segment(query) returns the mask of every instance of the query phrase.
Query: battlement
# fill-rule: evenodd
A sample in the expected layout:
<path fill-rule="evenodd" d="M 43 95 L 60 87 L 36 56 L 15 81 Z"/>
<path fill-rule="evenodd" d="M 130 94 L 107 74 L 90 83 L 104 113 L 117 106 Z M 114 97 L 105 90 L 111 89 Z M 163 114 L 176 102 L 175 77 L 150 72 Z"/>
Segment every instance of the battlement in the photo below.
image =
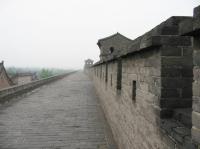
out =
<path fill-rule="evenodd" d="M 200 142 L 200 54 L 200 6 L 194 9 L 194 16 L 188 17 L 172 17 L 168 19 L 148 32 L 134 40 L 116 34 L 106 38 L 99 40 L 98 44 L 101 52 L 100 61 L 96 63 L 90 68 L 90 72 L 101 101 L 102 106 L 112 129 L 116 141 L 121 149 L 128 148 L 163 148 L 198 149 Z"/>

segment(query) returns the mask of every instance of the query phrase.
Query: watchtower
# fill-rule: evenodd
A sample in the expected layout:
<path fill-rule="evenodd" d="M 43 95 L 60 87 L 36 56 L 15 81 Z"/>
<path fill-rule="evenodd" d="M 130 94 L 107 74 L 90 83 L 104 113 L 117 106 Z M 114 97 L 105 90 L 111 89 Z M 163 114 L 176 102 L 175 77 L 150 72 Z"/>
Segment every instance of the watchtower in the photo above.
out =
<path fill-rule="evenodd" d="M 87 72 L 89 68 L 93 65 L 93 60 L 89 59 L 87 59 L 86 61 L 85 59 L 84 72 Z"/>

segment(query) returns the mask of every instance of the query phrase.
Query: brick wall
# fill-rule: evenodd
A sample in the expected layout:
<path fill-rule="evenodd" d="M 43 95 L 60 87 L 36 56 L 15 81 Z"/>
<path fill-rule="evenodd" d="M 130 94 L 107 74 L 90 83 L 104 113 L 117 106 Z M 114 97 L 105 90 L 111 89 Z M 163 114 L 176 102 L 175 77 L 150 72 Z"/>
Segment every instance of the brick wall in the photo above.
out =
<path fill-rule="evenodd" d="M 174 45 L 168 45 L 172 43 L 167 42 L 161 43 L 164 45 L 154 48 L 152 46 L 150 50 L 143 51 L 104 63 L 99 64 L 91 68 L 93 80 L 98 93 L 106 116 L 111 126 L 115 138 L 118 143 L 120 149 L 129 149 L 169 148 L 174 148 L 180 143 L 171 138 L 168 134 L 161 130 L 160 124 L 163 117 L 171 117 L 173 108 L 191 106 L 192 100 L 192 96 L 191 92 L 192 88 L 192 67 L 187 67 L 188 73 L 184 73 L 186 68 L 182 66 L 188 63 L 192 63 L 191 38 L 187 37 L 180 37 Z M 181 99 L 183 99 L 185 93 L 188 93 L 186 100 L 190 103 L 186 102 L 182 103 Z M 190 56 L 189 61 L 186 62 L 186 53 Z M 121 71 L 121 80 L 118 76 Z M 120 72 L 118 67 L 122 67 Z M 178 66 L 177 65 L 176 61 L 179 61 Z M 118 87 L 121 82 L 121 88 Z M 118 65 L 120 61 L 122 65 Z M 186 92 L 182 93 L 182 90 Z M 171 99 L 171 102 L 167 101 Z"/>
<path fill-rule="evenodd" d="M 172 17 L 145 34 L 134 40 L 128 49 L 119 53 L 122 54 L 110 60 L 97 62 L 90 70 L 90 74 L 93 80 L 103 108 L 108 121 L 112 129 L 113 134 L 120 149 L 147 149 L 152 148 L 173 149 L 195 149 L 199 148 L 200 140 L 200 68 L 200 12 L 200 7 L 197 7 L 194 12 L 194 17 Z M 185 118 L 183 113 L 187 114 Z M 191 121 L 192 114 L 192 123 Z"/>
<path fill-rule="evenodd" d="M 160 51 L 155 50 L 150 52 L 144 53 L 142 56 L 138 54 L 132 57 L 127 57 L 126 59 L 122 59 L 122 71 L 121 90 L 117 89 L 117 68 L 118 64 L 117 60 L 112 62 L 107 63 L 108 67 L 108 78 L 106 83 L 105 78 L 100 78 L 100 76 L 93 76 L 94 82 L 98 93 L 101 100 L 102 105 L 107 118 L 112 128 L 113 133 L 116 140 L 118 142 L 119 148 L 124 149 L 134 149 L 132 148 L 143 149 L 156 148 L 160 147 L 170 148 L 166 142 L 161 140 L 166 138 L 162 137 L 158 127 L 158 116 L 156 111 L 157 107 L 158 99 L 160 95 L 159 87 L 159 83 L 154 82 L 160 82 L 160 77 L 161 73 L 160 68 Z M 133 81 L 136 81 L 136 90 L 137 94 L 136 101 L 132 98 L 133 85 Z M 102 66 L 105 74 L 106 64 L 102 64 L 93 68 L 100 70 Z"/>
<path fill-rule="evenodd" d="M 192 91 L 193 69 L 193 59 L 192 54 L 193 56 L 192 42 L 191 37 L 185 36 L 184 37 L 178 36 L 171 36 L 167 37 L 164 37 L 167 42 L 165 43 L 161 43 L 163 44 L 161 50 L 161 77 L 162 75 L 161 82 L 161 93 L 160 106 L 163 110 L 170 109 L 172 110 L 176 108 L 191 108 L 192 106 Z"/>
<path fill-rule="evenodd" d="M 192 130 L 192 136 L 195 143 L 200 144 L 200 6 L 194 9 L 194 18 L 195 18 L 193 30 L 195 31 L 193 32 L 194 38 L 194 56 L 193 54 L 194 62 L 194 67 L 193 72 L 194 76 L 193 89 L 193 104 L 192 121 L 193 125 Z"/>
<path fill-rule="evenodd" d="M 200 37 L 195 37 L 194 40 L 194 67 L 193 71 L 194 75 L 193 90 L 193 108 L 192 119 L 193 125 L 192 132 L 194 141 L 200 143 Z"/>

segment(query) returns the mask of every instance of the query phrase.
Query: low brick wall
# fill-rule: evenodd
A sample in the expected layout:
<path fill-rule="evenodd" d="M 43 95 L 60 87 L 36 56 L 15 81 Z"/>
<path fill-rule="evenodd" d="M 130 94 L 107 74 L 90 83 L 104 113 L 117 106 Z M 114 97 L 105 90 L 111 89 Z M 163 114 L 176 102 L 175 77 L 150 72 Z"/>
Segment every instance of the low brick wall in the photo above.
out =
<path fill-rule="evenodd" d="M 0 103 L 6 102 L 7 101 L 17 96 L 30 91 L 45 84 L 51 83 L 52 82 L 63 78 L 75 72 L 70 72 L 65 74 L 50 77 L 48 78 L 35 81 L 25 84 L 21 85 L 18 85 L 11 87 L 0 90 Z"/>

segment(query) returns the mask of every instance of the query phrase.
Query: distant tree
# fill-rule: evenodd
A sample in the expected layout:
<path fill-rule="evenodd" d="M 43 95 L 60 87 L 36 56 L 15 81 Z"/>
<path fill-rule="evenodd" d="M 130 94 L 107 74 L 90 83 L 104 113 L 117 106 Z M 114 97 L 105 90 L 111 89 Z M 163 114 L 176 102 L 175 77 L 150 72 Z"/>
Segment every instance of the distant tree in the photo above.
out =
<path fill-rule="evenodd" d="M 39 77 L 43 79 L 46 78 L 53 76 L 53 72 L 51 70 L 47 69 L 42 69 L 39 74 Z"/>
<path fill-rule="evenodd" d="M 13 76 L 17 73 L 17 69 L 14 67 L 10 67 L 6 69 L 6 70 L 8 74 L 8 75 L 12 77 Z"/>
<path fill-rule="evenodd" d="M 44 69 L 38 68 L 23 68 L 13 67 L 9 67 L 5 70 L 7 70 L 7 72 L 11 78 L 12 77 L 14 76 L 18 73 L 25 73 L 27 72 L 36 73 L 37 77 L 40 79 L 41 79 L 49 77 L 56 75 L 58 75 L 69 72 L 69 71 L 73 71 L 71 70 L 67 70 L 54 68 L 48 69 L 50 68 L 42 68 Z"/>

